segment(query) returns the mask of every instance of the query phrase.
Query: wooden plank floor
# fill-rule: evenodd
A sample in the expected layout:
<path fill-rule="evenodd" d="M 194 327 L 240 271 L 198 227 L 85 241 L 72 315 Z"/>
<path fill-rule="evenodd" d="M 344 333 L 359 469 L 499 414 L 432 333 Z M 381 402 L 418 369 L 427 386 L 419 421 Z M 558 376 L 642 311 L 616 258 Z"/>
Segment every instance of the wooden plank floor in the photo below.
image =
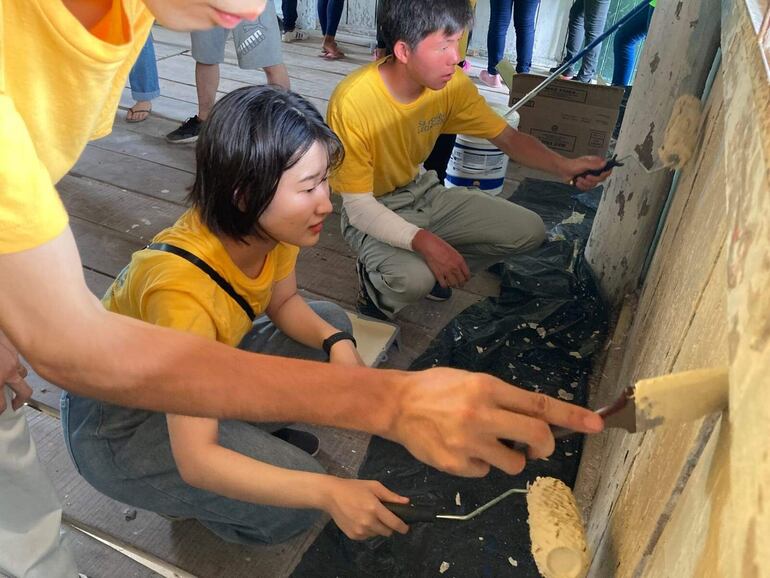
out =
<path fill-rule="evenodd" d="M 135 251 L 141 248 L 160 230 L 172 224 L 185 209 L 184 197 L 194 175 L 194 149 L 192 145 L 169 145 L 163 136 L 197 111 L 193 62 L 189 50 L 189 36 L 155 27 L 154 33 L 162 96 L 153 101 L 153 114 L 144 123 L 126 124 L 124 110 L 133 103 L 128 88 L 124 92 L 112 135 L 89 144 L 75 168 L 57 185 L 71 218 L 89 287 L 98 295 L 102 294 Z M 282 546 L 248 547 L 225 544 L 195 522 L 172 523 L 151 513 L 140 511 L 134 519 L 126 515 L 127 507 L 97 493 L 76 473 L 65 451 L 57 419 L 29 410 L 31 426 L 41 458 L 63 498 L 66 515 L 95 527 L 196 576 L 262 576 L 271 578 L 289 574 L 321 527 Z M 335 214 L 329 218 L 318 246 L 302 251 L 298 265 L 298 282 L 305 295 L 335 301 L 347 309 L 353 309 L 357 291 L 354 256 L 339 232 L 339 202 L 335 202 Z M 404 310 L 397 319 L 401 329 L 401 348 L 391 350 L 386 367 L 405 368 L 421 353 L 441 327 L 468 306 L 489 295 L 497 295 L 499 282 L 490 274 L 480 274 L 446 303 L 422 302 Z M 293 89 L 306 97 L 325 115 L 328 100 L 337 83 L 352 71 L 371 60 L 367 48 L 350 44 L 342 46 L 349 58 L 334 62 L 318 58 L 320 39 L 314 38 L 282 46 Z M 152 576 L 157 574 L 84 535 L 70 531 L 66 532 L 82 572 L 92 577 Z M 325 428 L 313 428 L 322 440 L 322 461 L 329 471 L 338 475 L 355 476 L 368 443 L 368 435 Z M 239 70 L 230 45 L 221 69 L 220 96 L 235 88 L 266 81 L 263 72 Z M 59 389 L 32 374 L 37 399 L 58 408 Z M 482 87 L 482 93 L 494 104 L 506 104 L 506 94 Z"/>

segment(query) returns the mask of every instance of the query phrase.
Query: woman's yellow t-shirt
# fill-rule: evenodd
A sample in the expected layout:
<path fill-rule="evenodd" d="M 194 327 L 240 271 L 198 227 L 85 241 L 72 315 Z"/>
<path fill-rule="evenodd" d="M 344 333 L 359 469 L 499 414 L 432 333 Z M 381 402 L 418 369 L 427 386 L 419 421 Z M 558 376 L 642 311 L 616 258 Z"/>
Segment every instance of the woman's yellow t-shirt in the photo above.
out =
<path fill-rule="evenodd" d="M 149 33 L 153 18 L 141 0 L 106 0 L 111 5 L 103 19 L 88 31 L 59 0 L 2 0 L 0 4 L 0 254 L 14 252 L 38 246 L 60 234 L 67 225 L 67 216 L 54 185 L 74 164 L 90 139 L 104 136 L 109 133 L 126 78 Z"/>
<path fill-rule="evenodd" d="M 211 338 L 236 347 L 251 327 L 250 319 L 240 306 L 202 270 L 178 255 L 150 249 L 135 252 L 130 263 L 119 275 L 103 299 L 103 304 L 111 311 L 155 324 Z M 189 251 L 204 261 L 216 271 L 243 297 L 247 300 L 257 315 L 263 313 L 271 300 L 274 284 L 290 275 L 294 269 L 299 250 L 296 246 L 280 243 L 268 254 L 258 278 L 249 278 L 233 263 L 221 242 L 201 221 L 194 210 L 189 210 L 171 227 L 161 232 L 153 239 L 153 243 L 166 243 Z"/>

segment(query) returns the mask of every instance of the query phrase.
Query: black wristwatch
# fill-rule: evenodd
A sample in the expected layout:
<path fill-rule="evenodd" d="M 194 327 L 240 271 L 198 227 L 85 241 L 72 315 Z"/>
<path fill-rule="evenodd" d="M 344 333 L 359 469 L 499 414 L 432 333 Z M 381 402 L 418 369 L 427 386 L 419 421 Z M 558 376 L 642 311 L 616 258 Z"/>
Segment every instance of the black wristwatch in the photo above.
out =
<path fill-rule="evenodd" d="M 322 348 L 329 358 L 331 354 L 331 349 L 333 345 L 340 341 L 345 340 L 351 340 L 355 348 L 357 345 L 355 338 L 348 332 L 341 331 L 332 335 L 324 340 L 322 344 Z"/>

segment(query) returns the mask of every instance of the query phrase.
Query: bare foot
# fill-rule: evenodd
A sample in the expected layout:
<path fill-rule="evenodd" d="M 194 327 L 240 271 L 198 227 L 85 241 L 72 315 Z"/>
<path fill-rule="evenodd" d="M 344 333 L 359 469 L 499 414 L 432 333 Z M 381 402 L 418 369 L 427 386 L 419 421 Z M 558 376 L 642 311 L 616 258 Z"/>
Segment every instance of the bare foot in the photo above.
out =
<path fill-rule="evenodd" d="M 137 123 L 146 120 L 149 116 L 152 109 L 152 105 L 150 101 L 137 101 L 134 106 L 128 109 L 126 116 L 126 122 L 131 123 Z"/>
<path fill-rule="evenodd" d="M 344 58 L 345 54 L 340 50 L 335 40 L 329 37 L 325 37 L 323 44 L 321 48 L 322 57 L 326 59 L 333 60 Z"/>

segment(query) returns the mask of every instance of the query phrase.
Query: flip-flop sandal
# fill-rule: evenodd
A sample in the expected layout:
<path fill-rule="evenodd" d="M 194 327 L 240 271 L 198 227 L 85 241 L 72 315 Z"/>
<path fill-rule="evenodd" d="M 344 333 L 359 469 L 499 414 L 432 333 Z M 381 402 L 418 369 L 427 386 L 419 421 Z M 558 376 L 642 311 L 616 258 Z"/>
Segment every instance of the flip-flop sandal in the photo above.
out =
<path fill-rule="evenodd" d="M 345 54 L 339 51 L 337 53 L 327 52 L 321 56 L 325 59 L 332 61 L 339 60 L 345 58 Z"/>
<path fill-rule="evenodd" d="M 134 107 L 129 108 L 125 119 L 127 123 L 138 123 L 147 120 L 152 112 L 152 106 L 148 109 L 144 109 L 134 110 Z M 128 118 L 128 113 L 137 114 L 146 113 L 146 115 L 140 118 L 136 119 L 132 119 Z"/>

